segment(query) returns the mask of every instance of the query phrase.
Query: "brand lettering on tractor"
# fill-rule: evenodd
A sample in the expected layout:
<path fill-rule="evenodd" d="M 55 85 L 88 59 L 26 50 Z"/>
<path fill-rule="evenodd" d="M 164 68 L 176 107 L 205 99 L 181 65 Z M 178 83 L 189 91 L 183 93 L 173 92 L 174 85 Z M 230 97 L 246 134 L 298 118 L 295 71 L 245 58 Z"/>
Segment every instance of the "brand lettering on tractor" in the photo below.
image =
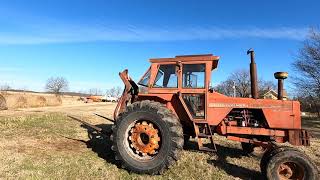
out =
<path fill-rule="evenodd" d="M 209 104 L 208 106 L 212 108 L 224 108 L 228 107 L 237 108 L 248 108 L 248 105 L 246 104 L 237 104 L 231 103 L 233 104 L 225 103 L 209 103 Z"/>
<path fill-rule="evenodd" d="M 252 104 L 244 104 L 228 103 L 209 103 L 208 107 L 211 108 L 260 108 L 275 109 L 279 109 L 284 110 L 282 109 L 292 110 L 292 107 L 289 105 L 268 105 Z"/>

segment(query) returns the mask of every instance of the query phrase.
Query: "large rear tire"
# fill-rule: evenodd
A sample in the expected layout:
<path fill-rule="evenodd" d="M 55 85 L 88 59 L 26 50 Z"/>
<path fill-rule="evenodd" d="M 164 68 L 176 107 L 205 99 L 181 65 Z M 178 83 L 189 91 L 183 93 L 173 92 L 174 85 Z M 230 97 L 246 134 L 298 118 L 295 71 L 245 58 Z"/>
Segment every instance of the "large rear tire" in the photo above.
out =
<path fill-rule="evenodd" d="M 273 150 L 268 154 L 264 160 L 265 166 L 265 176 L 270 180 L 277 180 L 294 179 L 301 180 L 305 179 L 312 180 L 318 180 L 318 171 L 316 167 L 312 162 L 308 156 L 296 149 L 288 147 L 280 147 Z"/>
<path fill-rule="evenodd" d="M 184 142 L 182 126 L 176 116 L 168 109 L 163 105 L 157 102 L 147 100 L 145 101 L 136 102 L 128 106 L 126 111 L 120 114 L 113 127 L 113 133 L 111 137 L 113 144 L 112 149 L 115 153 L 115 158 L 121 162 L 122 167 L 128 170 L 136 173 L 151 174 L 161 174 L 170 166 L 176 162 L 179 158 L 179 154 L 183 147 Z"/>

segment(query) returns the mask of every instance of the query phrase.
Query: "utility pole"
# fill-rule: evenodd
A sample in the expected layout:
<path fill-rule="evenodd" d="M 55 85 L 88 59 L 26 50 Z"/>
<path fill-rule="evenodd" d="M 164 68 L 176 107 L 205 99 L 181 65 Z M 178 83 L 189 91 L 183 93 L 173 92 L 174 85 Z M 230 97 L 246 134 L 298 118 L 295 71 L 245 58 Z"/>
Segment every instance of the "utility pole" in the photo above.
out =
<path fill-rule="evenodd" d="M 233 91 L 233 97 L 236 97 L 236 85 L 234 80 L 233 82 L 233 89 L 234 93 Z"/>

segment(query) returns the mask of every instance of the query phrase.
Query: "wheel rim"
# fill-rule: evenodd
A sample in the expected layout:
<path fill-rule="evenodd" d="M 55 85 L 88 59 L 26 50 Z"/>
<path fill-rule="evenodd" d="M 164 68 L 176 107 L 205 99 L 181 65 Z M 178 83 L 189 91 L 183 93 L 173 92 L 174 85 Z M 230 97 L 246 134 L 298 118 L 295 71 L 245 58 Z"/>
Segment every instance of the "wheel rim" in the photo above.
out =
<path fill-rule="evenodd" d="M 296 163 L 292 162 L 285 162 L 281 164 L 280 164 L 278 168 L 278 174 L 280 178 L 280 179 L 284 180 L 289 179 L 293 179 L 302 180 L 304 177 L 304 170 L 301 166 Z"/>
<path fill-rule="evenodd" d="M 127 136 L 127 142 L 130 148 L 129 149 L 130 154 L 135 158 L 141 160 L 146 160 L 154 158 L 159 152 L 161 144 L 161 140 L 159 131 L 156 125 L 149 121 L 145 120 L 141 121 L 136 121 L 131 124 L 128 129 Z"/>

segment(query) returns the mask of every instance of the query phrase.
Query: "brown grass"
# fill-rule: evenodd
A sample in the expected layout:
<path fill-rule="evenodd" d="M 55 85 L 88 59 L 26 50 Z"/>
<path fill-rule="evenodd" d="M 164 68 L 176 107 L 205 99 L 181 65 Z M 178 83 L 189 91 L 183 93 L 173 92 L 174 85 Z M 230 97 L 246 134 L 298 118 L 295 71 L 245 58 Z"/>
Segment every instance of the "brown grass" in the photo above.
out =
<path fill-rule="evenodd" d="M 111 141 L 107 138 L 99 137 L 88 140 L 88 135 L 90 128 L 82 126 L 77 122 L 69 120 L 65 115 L 58 113 L 48 113 L 48 114 L 24 116 L 18 117 L 0 117 L 0 179 L 108 179 L 112 180 L 125 179 L 137 179 L 156 180 L 161 179 L 165 180 L 170 179 L 195 179 L 199 180 L 218 179 L 262 179 L 259 166 L 260 158 L 244 156 L 239 143 L 226 140 L 224 137 L 215 136 L 215 142 L 217 143 L 218 153 L 207 154 L 197 151 L 197 145 L 194 139 L 186 143 L 186 147 L 182 154 L 181 159 L 172 167 L 161 176 L 140 175 L 128 172 L 122 168 L 114 159 L 114 155 L 111 150 Z M 314 137 L 311 142 L 311 147 L 299 147 L 304 152 L 320 167 L 320 140 Z M 111 124 L 105 124 L 105 120 L 98 121 L 91 119 L 97 122 L 98 126 L 106 130 L 111 128 Z M 108 117 L 112 116 L 112 110 L 102 106 L 106 113 L 110 113 Z M 83 109 L 89 111 L 86 105 Z"/>
<path fill-rule="evenodd" d="M 47 106 L 58 106 L 62 105 L 62 100 L 60 96 L 47 96 L 46 101 L 47 99 L 46 103 L 47 101 Z"/>
<path fill-rule="evenodd" d="M 7 103 L 7 107 L 10 109 L 27 108 L 41 107 L 50 106 L 59 106 L 62 104 L 62 100 L 61 97 L 53 95 L 51 95 L 45 94 L 47 95 L 32 93 L 8 93 L 5 97 Z"/>

